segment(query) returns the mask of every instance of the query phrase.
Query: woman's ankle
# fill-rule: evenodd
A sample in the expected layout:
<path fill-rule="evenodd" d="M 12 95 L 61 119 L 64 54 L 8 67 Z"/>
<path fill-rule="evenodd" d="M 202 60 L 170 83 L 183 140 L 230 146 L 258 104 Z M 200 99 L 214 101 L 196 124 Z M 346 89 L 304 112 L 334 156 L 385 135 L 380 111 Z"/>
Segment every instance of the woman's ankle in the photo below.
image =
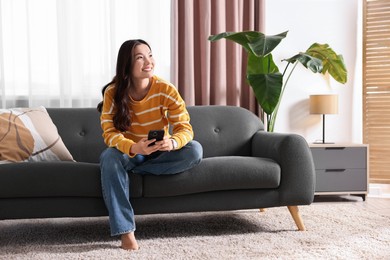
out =
<path fill-rule="evenodd" d="M 131 233 L 122 234 L 121 237 L 121 248 L 127 250 L 138 250 L 139 248 L 138 244 L 135 237 L 134 232 L 129 232 Z"/>

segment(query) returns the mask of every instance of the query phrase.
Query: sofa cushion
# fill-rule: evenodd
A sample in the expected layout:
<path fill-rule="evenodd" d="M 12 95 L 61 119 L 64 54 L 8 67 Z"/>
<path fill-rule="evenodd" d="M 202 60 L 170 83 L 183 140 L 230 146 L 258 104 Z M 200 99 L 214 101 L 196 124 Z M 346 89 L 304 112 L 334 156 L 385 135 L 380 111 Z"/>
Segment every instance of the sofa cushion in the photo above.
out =
<path fill-rule="evenodd" d="M 228 190 L 253 189 L 269 189 L 276 188 L 280 185 L 281 173 L 280 166 L 275 162 L 269 159 L 240 156 L 222 156 L 218 157 L 204 158 L 200 164 L 188 171 L 174 175 L 159 175 L 161 176 L 147 175 L 144 176 L 144 197 L 155 197 L 174 196 L 204 192 Z"/>
<path fill-rule="evenodd" d="M 65 146 L 58 132 L 56 127 L 53 123 L 45 108 L 41 106 L 36 108 L 26 108 L 0 109 L 0 162 L 36 161 L 72 161 L 73 157 Z"/>
<path fill-rule="evenodd" d="M 23 163 L 3 164 L 0 168 L 0 198 L 46 197 L 102 197 L 100 170 L 99 164 L 76 162 L 21 162 Z M 135 198 L 142 196 L 142 177 L 134 174 L 131 174 L 131 196 Z"/>

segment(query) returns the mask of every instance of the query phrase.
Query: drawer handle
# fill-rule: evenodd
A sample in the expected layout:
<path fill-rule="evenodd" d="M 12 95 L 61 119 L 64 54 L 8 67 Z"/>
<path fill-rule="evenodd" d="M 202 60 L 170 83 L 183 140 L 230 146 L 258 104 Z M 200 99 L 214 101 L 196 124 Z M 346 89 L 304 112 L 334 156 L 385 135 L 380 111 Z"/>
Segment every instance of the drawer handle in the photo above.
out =
<path fill-rule="evenodd" d="M 325 150 L 343 150 L 347 147 L 326 147 Z"/>
<path fill-rule="evenodd" d="M 325 172 L 342 172 L 346 171 L 346 169 L 326 169 Z"/>

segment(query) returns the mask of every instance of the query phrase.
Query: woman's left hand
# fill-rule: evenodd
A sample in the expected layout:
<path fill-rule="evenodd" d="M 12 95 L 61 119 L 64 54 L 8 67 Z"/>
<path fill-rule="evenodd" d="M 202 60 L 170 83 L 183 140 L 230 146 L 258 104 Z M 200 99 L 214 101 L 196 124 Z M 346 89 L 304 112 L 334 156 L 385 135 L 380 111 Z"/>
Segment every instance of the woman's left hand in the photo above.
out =
<path fill-rule="evenodd" d="M 169 151 L 173 150 L 173 146 L 172 141 L 168 136 L 164 136 L 164 139 L 160 141 L 156 141 L 156 144 L 159 145 L 160 145 L 160 147 L 159 151 Z"/>

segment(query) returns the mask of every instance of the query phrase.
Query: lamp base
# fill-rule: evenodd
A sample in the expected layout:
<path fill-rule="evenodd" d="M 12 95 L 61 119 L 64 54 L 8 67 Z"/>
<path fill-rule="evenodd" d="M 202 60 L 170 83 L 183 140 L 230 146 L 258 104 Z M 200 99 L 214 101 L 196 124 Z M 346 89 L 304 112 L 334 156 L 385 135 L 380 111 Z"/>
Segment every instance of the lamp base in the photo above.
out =
<path fill-rule="evenodd" d="M 334 144 L 334 142 L 326 142 L 325 139 L 325 114 L 322 115 L 323 127 L 322 136 L 322 140 L 318 140 L 313 143 L 315 144 Z"/>
<path fill-rule="evenodd" d="M 328 142 L 318 141 L 314 141 L 313 144 L 335 144 L 335 142 Z"/>

